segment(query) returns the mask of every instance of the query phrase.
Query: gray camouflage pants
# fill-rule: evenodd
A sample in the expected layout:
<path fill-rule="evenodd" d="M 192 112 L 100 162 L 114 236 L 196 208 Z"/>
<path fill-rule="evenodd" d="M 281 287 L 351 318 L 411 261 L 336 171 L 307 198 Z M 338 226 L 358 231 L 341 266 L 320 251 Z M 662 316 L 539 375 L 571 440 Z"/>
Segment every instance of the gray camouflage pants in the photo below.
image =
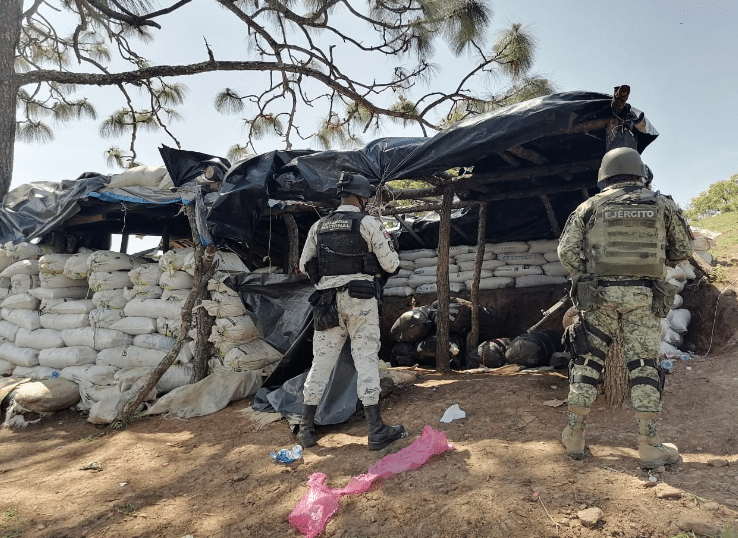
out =
<path fill-rule="evenodd" d="M 660 321 L 651 311 L 652 293 L 651 288 L 618 286 L 603 288 L 604 304 L 599 306 L 596 310 L 580 313 L 586 322 L 614 339 L 619 325 L 623 331 L 623 360 L 625 364 L 636 359 L 653 359 L 657 361 L 659 356 L 661 327 Z M 653 385 L 637 384 L 631 387 L 631 404 L 636 411 L 649 412 L 661 412 L 661 401 L 659 392 Z M 571 383 L 568 400 L 570 405 L 589 408 L 597 396 L 597 387 L 584 383 Z M 659 381 L 657 369 L 646 366 L 642 366 L 628 373 L 631 380 L 636 377 L 647 377 Z M 586 365 L 573 365 L 571 374 L 599 378 L 598 371 Z M 594 334 L 586 333 L 590 345 L 607 352 L 607 345 Z M 582 357 L 598 363 L 604 362 L 590 353 L 585 353 Z"/>
<path fill-rule="evenodd" d="M 378 354 L 380 347 L 380 334 L 378 304 L 376 298 L 360 299 L 351 297 L 344 291 L 337 293 L 337 306 L 340 326 L 323 331 L 315 331 L 313 339 L 313 363 L 304 384 L 303 396 L 305 405 L 318 405 L 324 392 L 331 373 L 338 359 L 347 337 L 350 338 L 351 353 L 357 373 L 357 394 L 364 406 L 375 405 L 379 403 L 380 385 L 378 362 Z"/>

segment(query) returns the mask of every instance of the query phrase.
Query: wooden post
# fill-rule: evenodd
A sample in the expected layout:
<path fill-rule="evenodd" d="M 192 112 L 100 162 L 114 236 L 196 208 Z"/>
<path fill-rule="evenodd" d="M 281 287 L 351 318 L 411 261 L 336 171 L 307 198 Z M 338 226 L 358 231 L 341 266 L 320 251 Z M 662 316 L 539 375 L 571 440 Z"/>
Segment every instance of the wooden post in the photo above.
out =
<path fill-rule="evenodd" d="M 438 308 L 436 319 L 437 327 L 436 369 L 441 372 L 450 372 L 449 335 L 449 313 L 450 291 L 448 276 L 449 272 L 450 225 L 451 215 L 451 209 L 454 193 L 453 188 L 449 186 L 444 189 L 442 207 L 440 213 L 438 252 L 437 288 Z"/>
<path fill-rule="evenodd" d="M 283 213 L 282 216 L 287 230 L 288 242 L 288 254 L 286 257 L 284 270 L 285 274 L 292 275 L 298 274 L 298 268 L 300 252 L 299 249 L 299 233 L 297 225 L 293 215 L 289 213 Z"/>
<path fill-rule="evenodd" d="M 476 254 L 473 279 L 470 295 L 470 301 L 472 305 L 471 316 L 471 329 L 467 337 L 466 347 L 467 352 L 477 347 L 479 343 L 479 285 L 481 273 L 481 267 L 484 259 L 486 235 L 487 211 L 487 203 L 483 203 L 479 205 L 478 220 L 478 224 Z"/>
<path fill-rule="evenodd" d="M 546 211 L 551 227 L 554 237 L 558 237 L 561 233 L 561 229 L 557 219 L 552 205 L 549 198 L 547 194 L 541 194 L 540 197 Z"/>
<path fill-rule="evenodd" d="M 127 233 L 123 233 L 121 239 L 120 252 L 125 254 L 126 253 L 127 253 L 129 238 L 129 234 Z"/>

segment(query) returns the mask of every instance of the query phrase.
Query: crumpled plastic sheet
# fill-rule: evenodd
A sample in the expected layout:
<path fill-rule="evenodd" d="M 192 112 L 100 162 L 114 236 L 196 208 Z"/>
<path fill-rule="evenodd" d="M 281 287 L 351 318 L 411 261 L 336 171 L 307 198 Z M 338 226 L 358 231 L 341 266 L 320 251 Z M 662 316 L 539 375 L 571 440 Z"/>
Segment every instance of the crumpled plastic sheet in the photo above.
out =
<path fill-rule="evenodd" d="M 337 512 L 340 498 L 345 495 L 362 493 L 370 489 L 374 481 L 420 467 L 432 457 L 454 448 L 446 439 L 446 434 L 426 425 L 419 438 L 407 447 L 393 454 L 387 455 L 369 468 L 366 473 L 352 478 L 344 488 L 332 488 L 324 484 L 328 476 L 323 473 L 314 473 L 308 479 L 308 491 L 289 515 L 289 523 L 310 538 L 315 538 L 323 531 L 327 523 Z"/>

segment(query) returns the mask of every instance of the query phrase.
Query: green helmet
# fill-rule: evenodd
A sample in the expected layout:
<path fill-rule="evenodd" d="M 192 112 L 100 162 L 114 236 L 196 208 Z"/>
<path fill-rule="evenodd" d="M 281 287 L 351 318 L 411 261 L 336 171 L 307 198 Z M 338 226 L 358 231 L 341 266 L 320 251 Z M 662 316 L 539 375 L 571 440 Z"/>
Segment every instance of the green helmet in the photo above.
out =
<path fill-rule="evenodd" d="M 337 196 L 344 196 L 348 194 L 352 194 L 364 198 L 371 198 L 375 193 L 375 188 L 366 177 L 357 173 L 347 172 L 343 171 L 337 183 Z"/>
<path fill-rule="evenodd" d="M 618 175 L 633 175 L 642 178 L 647 176 L 645 167 L 639 153 L 634 149 L 626 147 L 621 147 L 610 150 L 606 153 L 602 159 L 598 174 L 598 185 L 603 184 L 609 178 Z"/>

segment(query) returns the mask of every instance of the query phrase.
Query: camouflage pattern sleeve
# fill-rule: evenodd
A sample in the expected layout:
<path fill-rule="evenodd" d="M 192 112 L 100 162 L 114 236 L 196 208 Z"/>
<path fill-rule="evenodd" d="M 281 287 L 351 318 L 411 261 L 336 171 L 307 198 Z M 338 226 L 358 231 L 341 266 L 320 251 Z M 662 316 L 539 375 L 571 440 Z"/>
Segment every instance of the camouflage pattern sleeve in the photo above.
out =
<path fill-rule="evenodd" d="M 677 263 L 690 257 L 694 251 L 693 244 L 693 236 L 686 219 L 678 205 L 669 197 L 665 197 L 666 206 L 665 211 L 667 230 L 667 235 L 666 256 L 668 261 Z"/>
<path fill-rule="evenodd" d="M 581 205 L 569 217 L 560 236 L 557 252 L 560 261 L 571 275 L 580 274 L 586 272 L 586 267 L 583 255 L 583 248 L 585 235 L 584 230 L 584 224 L 580 215 Z"/>
<path fill-rule="evenodd" d="M 308 233 L 299 262 L 299 269 L 303 274 L 307 274 L 305 267 L 305 265 L 309 260 L 317 255 L 317 228 L 320 220 L 312 225 Z"/>
<path fill-rule="evenodd" d="M 391 274 L 395 272 L 399 266 L 399 257 L 395 249 L 391 238 L 379 219 L 371 216 L 366 216 L 361 222 L 361 235 L 366 239 L 371 251 L 375 254 L 379 263 L 384 271 Z"/>

